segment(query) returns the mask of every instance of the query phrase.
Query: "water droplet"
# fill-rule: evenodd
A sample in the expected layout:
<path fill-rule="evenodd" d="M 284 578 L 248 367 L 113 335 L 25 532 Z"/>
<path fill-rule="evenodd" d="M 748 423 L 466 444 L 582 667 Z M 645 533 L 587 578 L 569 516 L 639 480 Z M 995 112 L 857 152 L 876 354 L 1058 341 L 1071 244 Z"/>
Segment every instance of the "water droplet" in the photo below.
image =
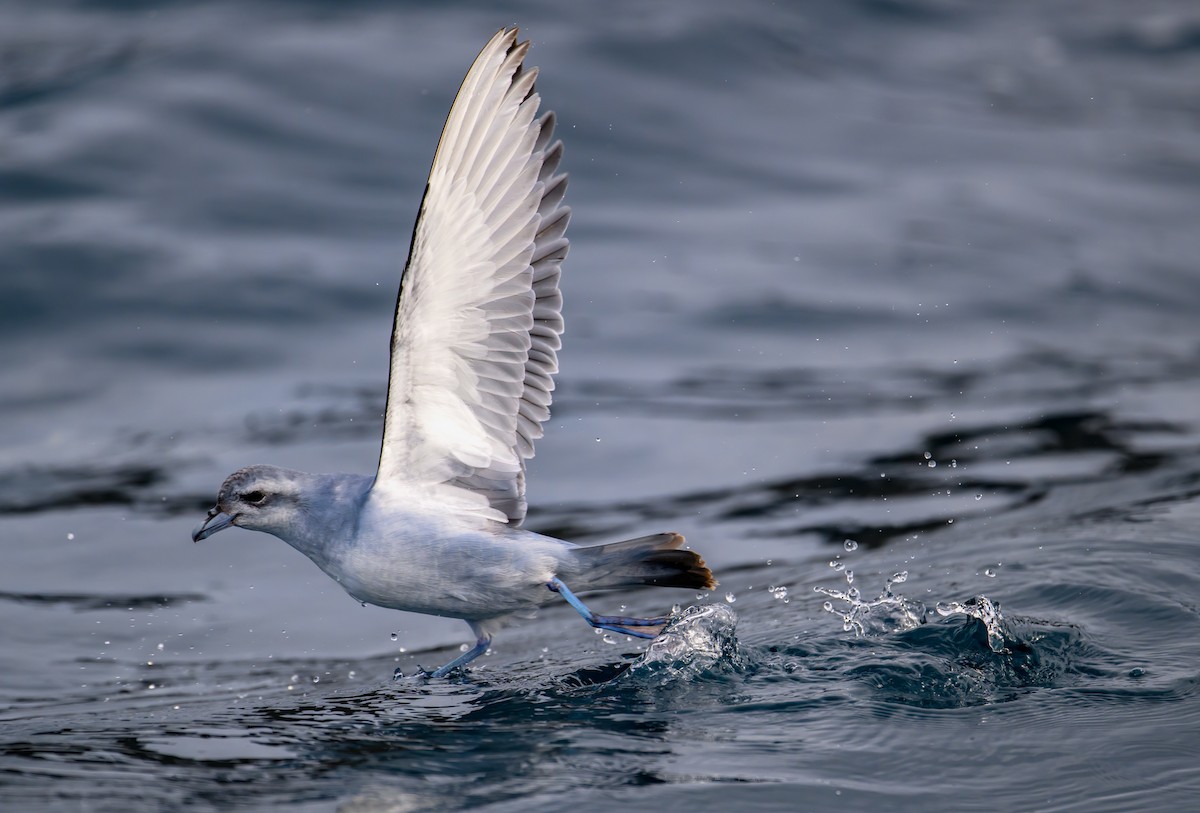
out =
<path fill-rule="evenodd" d="M 839 572 L 845 568 L 845 564 L 837 560 L 832 560 L 828 563 L 830 567 Z"/>
<path fill-rule="evenodd" d="M 70 541 L 75 539 L 75 534 L 69 532 L 67 535 L 67 540 Z"/>
<path fill-rule="evenodd" d="M 986 568 L 984 571 L 984 575 L 990 578 L 994 578 L 997 572 L 990 568 Z"/>
<path fill-rule="evenodd" d="M 848 584 L 853 584 L 854 580 L 854 571 L 846 569 L 845 572 L 845 577 Z"/>
<path fill-rule="evenodd" d="M 927 462 L 927 467 L 931 468 L 935 468 L 937 466 L 937 462 L 933 460 L 931 460 Z"/>
<path fill-rule="evenodd" d="M 459 651 L 464 653 L 468 651 L 471 647 L 469 645 L 464 643 L 465 644 L 460 645 L 459 650 Z"/>
<path fill-rule="evenodd" d="M 605 644 L 614 645 L 617 643 L 613 636 L 609 634 L 603 634 L 602 640 Z"/>
<path fill-rule="evenodd" d="M 951 468 L 957 468 L 957 463 L 956 459 L 952 459 L 950 464 Z"/>
<path fill-rule="evenodd" d="M 735 594 L 731 592 L 727 592 L 725 595 L 725 601 L 731 604 L 735 602 L 736 598 Z"/>
<path fill-rule="evenodd" d="M 320 677 L 315 675 L 312 677 L 312 681 L 315 685 L 316 684 L 320 682 Z"/>
<path fill-rule="evenodd" d="M 855 540 L 850 539 L 846 539 L 843 544 L 844 549 L 849 552 L 856 551 L 859 545 Z"/>
<path fill-rule="evenodd" d="M 977 493 L 974 498 L 976 501 L 980 501 L 983 497 L 982 493 Z"/>
<path fill-rule="evenodd" d="M 929 451 L 925 451 L 923 457 L 924 455 L 924 459 L 928 460 L 932 459 L 932 453 Z"/>
<path fill-rule="evenodd" d="M 827 612 L 833 612 L 833 606 L 830 601 L 825 601 L 823 604 L 823 609 Z"/>
<path fill-rule="evenodd" d="M 390 634 L 390 640 L 394 642 L 398 640 L 398 634 L 394 632 Z"/>
<path fill-rule="evenodd" d="M 356 671 L 351 669 L 348 673 L 348 678 L 353 679 L 356 677 Z"/>
<path fill-rule="evenodd" d="M 157 651 L 164 651 L 165 647 L 165 643 L 158 643 L 156 647 Z"/>

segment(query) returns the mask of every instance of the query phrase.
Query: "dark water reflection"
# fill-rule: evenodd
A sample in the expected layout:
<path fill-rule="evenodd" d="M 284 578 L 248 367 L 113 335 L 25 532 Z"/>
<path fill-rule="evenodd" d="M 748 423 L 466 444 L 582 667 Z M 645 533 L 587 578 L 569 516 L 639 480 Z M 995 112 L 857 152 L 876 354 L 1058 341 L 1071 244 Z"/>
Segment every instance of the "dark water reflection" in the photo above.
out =
<path fill-rule="evenodd" d="M 0 771 L 0 808 L 18 810 L 510 811 L 618 806 L 639 810 L 1186 810 L 1198 799 L 1200 500 L 1198 276 L 1200 19 L 1188 3 L 888 1 L 661 5 L 422 5 L 249 2 L 48 4 L 0 8 Z M 675 528 L 703 553 L 723 582 L 713 595 L 646 591 L 602 597 L 603 604 L 660 613 L 672 604 L 735 609 L 738 632 L 708 661 L 652 662 L 644 645 L 594 635 L 563 607 L 506 633 L 470 675 L 438 684 L 390 679 L 449 657 L 465 635 L 459 624 L 361 608 L 284 545 L 243 533 L 193 546 L 188 538 L 226 472 L 255 461 L 311 470 L 369 471 L 377 453 L 394 288 L 431 153 L 456 82 L 490 31 L 516 21 L 533 39 L 541 93 L 560 116 L 572 180 L 572 253 L 564 278 L 568 332 L 554 415 L 529 474 L 532 528 L 585 542 Z M 936 608 L 983 606 L 980 595 L 1002 606 L 997 624 Z M 889 588 L 926 623 L 912 624 L 887 601 Z M 854 588 L 862 634 L 842 628 Z"/>

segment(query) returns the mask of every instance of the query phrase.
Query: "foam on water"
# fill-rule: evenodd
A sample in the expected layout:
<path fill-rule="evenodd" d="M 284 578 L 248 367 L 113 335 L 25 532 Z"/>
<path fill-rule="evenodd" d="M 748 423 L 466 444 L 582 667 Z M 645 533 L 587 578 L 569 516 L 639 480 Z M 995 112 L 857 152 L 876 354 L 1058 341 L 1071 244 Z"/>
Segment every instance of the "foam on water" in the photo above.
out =
<path fill-rule="evenodd" d="M 858 587 L 854 586 L 854 574 L 838 558 L 829 563 L 834 570 L 844 573 L 847 588 L 843 590 L 821 586 L 815 587 L 815 591 L 845 605 L 844 609 L 829 601 L 824 602 L 823 609 L 841 618 L 843 623 L 843 630 L 854 633 L 856 637 L 872 632 L 880 632 L 912 629 L 926 621 L 926 609 L 922 602 L 893 593 L 893 585 L 906 582 L 908 571 L 897 572 L 886 580 L 884 590 L 874 599 L 864 600 Z M 848 551 L 855 549 L 847 546 Z"/>
<path fill-rule="evenodd" d="M 1031 689 L 1067 685 L 1089 668 L 1079 665 L 1089 657 L 1112 657 L 1087 642 L 1080 629 L 1070 623 L 1023 617 L 1005 618 L 999 603 L 982 594 L 962 600 L 938 601 L 934 619 L 929 617 L 922 602 L 896 593 L 893 586 L 907 581 L 906 570 L 890 576 L 878 598 L 863 600 L 852 572 L 837 558 L 829 565 L 846 576 L 846 589 L 818 586 L 813 590 L 828 597 L 822 608 L 841 619 L 843 632 L 853 633 L 852 640 L 871 637 L 877 643 L 854 658 L 845 674 L 871 689 L 880 700 L 923 708 L 960 708 L 1011 700 Z"/>
<path fill-rule="evenodd" d="M 855 584 L 854 573 L 838 557 L 828 563 L 832 569 L 844 574 L 847 586 L 845 590 L 821 586 L 814 587 L 814 591 L 832 599 L 824 602 L 822 609 L 841 618 L 844 632 L 853 632 L 856 638 L 871 633 L 897 632 L 914 629 L 927 621 L 927 612 L 923 602 L 895 593 L 894 585 L 905 583 L 909 576 L 908 571 L 897 572 L 886 579 L 883 591 L 875 599 L 864 600 Z M 965 615 L 982 623 L 985 632 L 988 646 L 994 653 L 1006 653 L 1003 619 L 998 601 L 993 601 L 984 595 L 978 595 L 964 601 L 943 601 L 936 603 L 936 613 L 943 617 Z M 846 551 L 853 551 L 857 546 L 851 547 L 847 539 Z M 834 601 L 841 602 L 842 606 L 835 605 Z"/>
<path fill-rule="evenodd" d="M 645 652 L 635 660 L 630 670 L 636 673 L 653 673 L 671 678 L 690 678 L 711 670 L 734 667 L 740 662 L 740 653 L 736 634 L 737 616 L 729 604 L 692 605 L 675 615 L 660 635 L 649 643 Z"/>
<path fill-rule="evenodd" d="M 988 647 L 995 653 L 1007 653 L 999 602 L 994 602 L 984 595 L 978 595 L 964 602 L 939 602 L 936 607 L 936 612 L 941 616 L 946 617 L 958 614 L 966 615 L 982 622 L 986 631 Z"/>

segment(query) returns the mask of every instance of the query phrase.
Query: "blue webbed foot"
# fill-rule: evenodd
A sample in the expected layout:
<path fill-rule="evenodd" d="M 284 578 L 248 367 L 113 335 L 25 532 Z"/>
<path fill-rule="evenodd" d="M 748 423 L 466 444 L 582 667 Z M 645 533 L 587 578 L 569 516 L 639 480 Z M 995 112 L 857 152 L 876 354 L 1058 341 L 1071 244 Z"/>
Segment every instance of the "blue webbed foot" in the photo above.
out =
<path fill-rule="evenodd" d="M 397 667 L 394 671 L 393 676 L 394 681 L 408 680 L 411 681 L 423 681 L 427 680 L 432 676 L 432 672 L 419 665 L 416 671 L 410 675 L 405 675 L 401 668 Z"/>
<path fill-rule="evenodd" d="M 559 594 L 593 627 L 645 639 L 654 639 L 670 621 L 670 617 L 660 617 L 647 619 L 619 616 L 606 616 L 596 614 L 589 608 L 557 577 L 547 583 L 548 589 Z"/>
<path fill-rule="evenodd" d="M 421 680 L 446 677 L 455 670 L 463 667 L 487 651 L 492 640 L 490 635 L 480 634 L 474 646 L 450 662 L 430 672 L 419 665 L 418 669 L 413 675 L 405 676 L 400 669 L 396 669 L 393 676 L 394 680 L 408 679 Z"/>

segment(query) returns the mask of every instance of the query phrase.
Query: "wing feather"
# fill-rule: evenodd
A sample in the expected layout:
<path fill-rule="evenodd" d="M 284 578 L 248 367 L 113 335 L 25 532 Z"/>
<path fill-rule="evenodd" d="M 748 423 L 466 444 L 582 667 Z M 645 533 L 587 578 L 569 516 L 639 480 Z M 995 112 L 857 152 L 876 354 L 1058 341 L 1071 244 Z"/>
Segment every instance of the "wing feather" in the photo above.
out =
<path fill-rule="evenodd" d="M 555 116 L 548 112 L 538 118 L 537 70 L 522 67 L 530 43 L 516 43 L 516 29 L 499 31 L 479 55 L 464 80 L 450 112 L 433 163 L 403 276 L 396 310 L 384 435 L 376 487 L 423 485 L 449 496 L 456 507 L 517 525 L 525 518 L 524 466 L 549 414 L 563 326 L 559 274 L 568 249 L 565 232 L 571 211 L 563 203 L 568 177 L 558 172 L 563 144 L 553 139 Z"/>

